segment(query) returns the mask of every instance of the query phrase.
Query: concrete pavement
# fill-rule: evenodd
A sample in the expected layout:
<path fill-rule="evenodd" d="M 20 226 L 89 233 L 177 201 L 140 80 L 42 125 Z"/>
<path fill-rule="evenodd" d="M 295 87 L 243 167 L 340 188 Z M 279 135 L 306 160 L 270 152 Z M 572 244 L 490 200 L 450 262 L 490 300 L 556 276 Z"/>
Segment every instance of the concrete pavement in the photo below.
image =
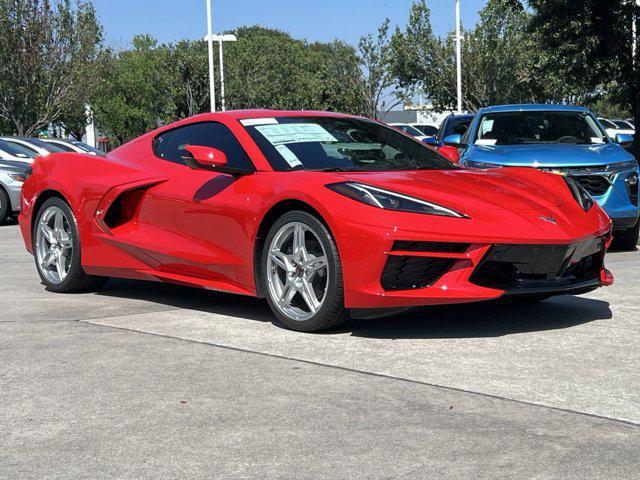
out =
<path fill-rule="evenodd" d="M 44 292 L 15 225 L 0 228 L 0 478 L 462 478 L 636 478 L 640 467 L 640 350 L 638 252 L 610 254 L 608 263 L 617 280 L 615 286 L 581 297 L 562 297 L 527 307 L 490 304 L 424 309 L 391 318 L 355 322 L 342 332 L 319 335 L 298 334 L 273 327 L 269 310 L 263 301 L 144 282 L 113 281 L 99 294 L 61 295 Z"/>

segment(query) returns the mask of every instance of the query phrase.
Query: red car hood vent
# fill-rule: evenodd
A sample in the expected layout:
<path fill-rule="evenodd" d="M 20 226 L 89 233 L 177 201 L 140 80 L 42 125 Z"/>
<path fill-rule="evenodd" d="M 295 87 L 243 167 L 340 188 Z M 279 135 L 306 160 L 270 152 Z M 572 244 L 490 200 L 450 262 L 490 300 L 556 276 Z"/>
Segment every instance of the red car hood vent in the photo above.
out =
<path fill-rule="evenodd" d="M 352 172 L 341 174 L 340 177 L 344 179 L 372 185 L 399 193 L 434 202 L 462 211 L 485 210 L 526 210 L 555 207 L 562 205 L 563 201 L 559 196 L 535 182 L 521 176 L 498 172 L 469 170 L 425 170 L 421 171 L 371 172 Z"/>

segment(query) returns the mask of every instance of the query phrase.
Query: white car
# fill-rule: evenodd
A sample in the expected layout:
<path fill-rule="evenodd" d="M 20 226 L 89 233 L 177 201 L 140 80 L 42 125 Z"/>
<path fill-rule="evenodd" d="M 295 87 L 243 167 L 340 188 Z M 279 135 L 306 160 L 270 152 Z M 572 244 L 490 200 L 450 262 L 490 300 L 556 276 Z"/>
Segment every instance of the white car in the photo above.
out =
<path fill-rule="evenodd" d="M 48 144 L 37 138 L 19 137 L 0 137 L 0 140 L 3 140 L 8 143 L 22 147 L 32 152 L 34 155 L 47 156 L 52 153 L 64 152 L 65 150 L 53 144 Z"/>
<path fill-rule="evenodd" d="M 0 140 L 0 160 L 4 161 L 32 163 L 33 159 L 36 155 L 35 153 L 19 145 L 8 142 L 4 140 Z"/>
<path fill-rule="evenodd" d="M 80 141 L 75 140 L 52 138 L 47 138 L 45 139 L 40 139 L 44 142 L 48 144 L 54 145 L 68 152 L 81 153 L 97 156 L 100 155 L 104 155 L 104 152 L 85 143 Z"/>
<path fill-rule="evenodd" d="M 604 118 L 598 118 L 603 127 L 605 128 L 606 132 L 611 139 L 615 141 L 617 135 L 621 134 L 630 135 L 635 135 L 635 129 L 630 128 L 628 125 L 627 128 L 621 128 L 613 122 Z"/>
<path fill-rule="evenodd" d="M 418 140 L 422 141 L 427 138 L 432 137 L 429 135 L 425 135 L 419 130 L 415 127 L 408 124 L 402 123 L 389 123 L 388 125 L 393 127 L 409 135 L 414 137 Z"/>
<path fill-rule="evenodd" d="M 410 125 L 418 129 L 425 135 L 429 137 L 434 137 L 437 135 L 439 128 L 439 124 L 431 123 L 411 123 Z"/>

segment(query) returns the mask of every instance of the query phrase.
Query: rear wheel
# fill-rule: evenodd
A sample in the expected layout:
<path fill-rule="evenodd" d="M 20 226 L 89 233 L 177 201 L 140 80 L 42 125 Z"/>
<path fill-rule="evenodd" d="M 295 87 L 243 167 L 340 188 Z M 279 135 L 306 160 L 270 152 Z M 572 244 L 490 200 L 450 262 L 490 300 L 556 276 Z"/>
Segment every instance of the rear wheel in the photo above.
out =
<path fill-rule="evenodd" d="M 638 220 L 635 226 L 626 229 L 619 232 L 614 232 L 614 239 L 616 247 L 622 250 L 631 251 L 635 250 L 639 240 L 640 232 L 640 220 Z"/>
<path fill-rule="evenodd" d="M 36 265 L 41 280 L 48 290 L 56 292 L 75 292 L 95 290 L 103 286 L 108 278 L 87 275 L 81 265 L 80 238 L 76 220 L 68 204 L 61 199 L 56 197 L 46 201 L 39 210 L 33 230 L 33 246 Z"/>
<path fill-rule="evenodd" d="M 277 318 L 285 327 L 302 332 L 314 332 L 336 328 L 346 323 L 350 316 L 344 305 L 343 283 L 341 265 L 338 251 L 332 236 L 324 225 L 315 217 L 303 211 L 293 211 L 285 214 L 275 222 L 268 234 L 262 256 L 262 274 L 269 304 Z"/>
<path fill-rule="evenodd" d="M 10 200 L 8 195 L 3 188 L 0 188 L 0 225 L 4 224 L 8 218 L 11 213 L 11 209 Z"/>

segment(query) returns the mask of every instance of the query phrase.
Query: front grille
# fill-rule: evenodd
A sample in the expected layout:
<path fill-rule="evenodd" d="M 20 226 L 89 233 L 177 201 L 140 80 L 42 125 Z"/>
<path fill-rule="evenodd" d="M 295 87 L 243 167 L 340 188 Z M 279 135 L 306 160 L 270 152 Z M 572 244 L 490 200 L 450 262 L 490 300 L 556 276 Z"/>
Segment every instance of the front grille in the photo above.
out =
<path fill-rule="evenodd" d="M 600 175 L 583 175 L 571 177 L 581 185 L 593 196 L 600 196 L 605 194 L 611 186 L 611 184 L 608 179 L 604 176 Z"/>
<path fill-rule="evenodd" d="M 511 291 L 526 288 L 540 288 L 551 287 L 555 285 L 562 287 L 599 278 L 600 271 L 603 263 L 604 238 L 599 238 L 572 245 L 506 245 L 502 244 L 494 245 L 490 251 L 470 277 L 470 281 L 477 285 Z"/>
<path fill-rule="evenodd" d="M 448 259 L 391 255 L 388 259 L 381 277 L 381 284 L 384 290 L 407 290 L 419 288 L 424 288 L 431 285 L 437 281 L 444 273 L 450 269 L 455 261 L 454 259 Z"/>
<path fill-rule="evenodd" d="M 404 241 L 395 241 L 392 248 L 393 251 L 431 252 L 434 253 L 464 253 L 470 246 L 470 244 L 464 243 L 438 242 L 405 241 Z"/>

